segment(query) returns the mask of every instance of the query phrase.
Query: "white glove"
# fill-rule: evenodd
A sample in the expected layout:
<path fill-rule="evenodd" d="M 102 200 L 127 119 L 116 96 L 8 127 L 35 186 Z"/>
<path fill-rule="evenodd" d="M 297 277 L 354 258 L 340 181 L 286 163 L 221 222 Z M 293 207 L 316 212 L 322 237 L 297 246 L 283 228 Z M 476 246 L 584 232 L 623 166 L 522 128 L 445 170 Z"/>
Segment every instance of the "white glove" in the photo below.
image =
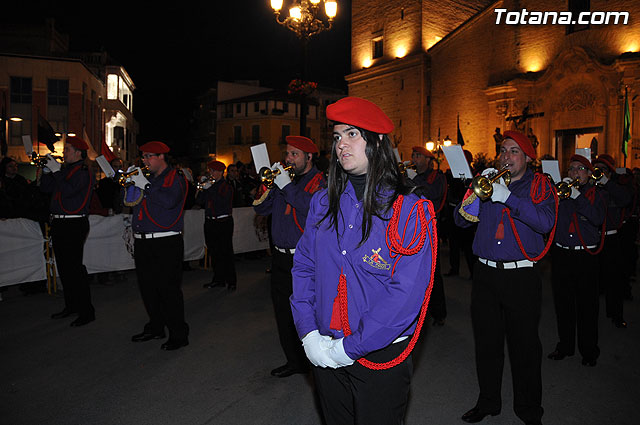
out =
<path fill-rule="evenodd" d="M 135 165 L 132 165 L 128 167 L 126 173 L 128 173 L 132 171 L 136 168 L 139 168 Z"/>
<path fill-rule="evenodd" d="M 202 189 L 205 190 L 209 189 L 212 185 L 211 181 L 208 181 L 208 182 L 201 184 Z"/>
<path fill-rule="evenodd" d="M 139 168 L 138 169 L 138 173 L 132 176 L 131 179 L 134 183 L 135 186 L 143 190 L 147 189 L 150 185 L 150 183 Z"/>
<path fill-rule="evenodd" d="M 562 182 L 564 182 L 568 184 L 572 182 L 573 181 L 570 177 L 566 177 L 562 179 Z"/>
<path fill-rule="evenodd" d="M 505 203 L 511 193 L 507 187 L 503 184 L 493 182 L 492 188 L 493 186 L 493 192 L 491 198 L 492 202 L 496 202 Z"/>
<path fill-rule="evenodd" d="M 345 351 L 343 346 L 344 338 L 339 338 L 341 339 L 333 340 L 332 345 L 329 351 L 329 356 L 331 360 L 338 364 L 338 367 L 343 367 L 352 365 L 355 361 L 348 356 Z"/>
<path fill-rule="evenodd" d="M 280 174 L 278 174 L 275 178 L 275 183 L 281 190 L 287 185 L 292 182 L 288 172 L 285 171 L 283 166 L 279 163 L 277 163 L 272 166 L 272 170 L 276 166 L 279 171 L 280 169 Z"/>
<path fill-rule="evenodd" d="M 601 185 L 605 185 L 609 180 L 609 178 L 603 173 L 601 178 L 599 179 L 598 184 Z"/>
<path fill-rule="evenodd" d="M 484 170 L 483 170 L 481 174 L 482 176 L 489 177 L 489 175 L 494 175 L 498 173 L 499 172 L 497 169 L 493 168 L 488 168 Z M 499 184 L 505 185 L 504 179 L 501 177 L 498 181 Z"/>
<path fill-rule="evenodd" d="M 415 170 L 407 168 L 406 170 L 406 174 L 408 178 L 413 180 L 417 175 L 417 173 Z M 405 161 L 404 165 L 408 165 L 412 162 L 410 161 Z"/>
<path fill-rule="evenodd" d="M 304 350 L 307 357 L 313 365 L 324 368 L 328 367 L 335 368 L 340 366 L 329 357 L 329 349 L 331 346 L 332 337 L 321 335 L 318 330 L 314 330 L 306 335 L 302 340 Z"/>
<path fill-rule="evenodd" d="M 46 154 L 47 159 L 46 168 L 55 173 L 56 172 L 60 171 L 61 167 L 60 162 L 59 164 L 51 154 Z"/>
<path fill-rule="evenodd" d="M 571 192 L 570 196 L 572 199 L 576 199 L 580 194 L 580 192 L 577 188 L 573 187 L 571 187 Z"/>

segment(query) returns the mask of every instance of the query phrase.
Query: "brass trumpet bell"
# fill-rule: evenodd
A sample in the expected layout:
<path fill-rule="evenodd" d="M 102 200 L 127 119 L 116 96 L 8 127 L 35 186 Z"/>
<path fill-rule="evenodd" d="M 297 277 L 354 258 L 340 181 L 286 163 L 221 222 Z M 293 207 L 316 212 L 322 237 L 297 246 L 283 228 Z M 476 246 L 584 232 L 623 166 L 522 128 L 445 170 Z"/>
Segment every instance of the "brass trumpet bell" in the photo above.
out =
<path fill-rule="evenodd" d="M 204 185 L 206 185 L 208 183 L 214 184 L 216 181 L 211 175 L 206 175 L 204 179 L 197 183 L 196 188 L 198 191 L 203 190 L 204 190 Z"/>
<path fill-rule="evenodd" d="M 399 162 L 398 165 L 399 170 L 401 174 L 406 174 L 407 170 L 410 169 L 416 171 L 416 167 L 415 163 L 412 162 L 408 164 L 406 164 L 403 162 Z"/>
<path fill-rule="evenodd" d="M 573 187 L 579 184 L 579 179 L 574 179 L 574 180 L 568 183 L 563 181 L 556 184 L 556 190 L 559 198 L 562 199 L 566 199 L 571 195 L 572 187 Z"/>
<path fill-rule="evenodd" d="M 260 176 L 261 182 L 265 184 L 268 188 L 272 188 L 274 184 L 276 177 L 282 172 L 278 168 L 272 169 L 267 167 L 263 167 L 260 171 Z M 293 165 L 285 166 L 283 170 L 287 172 L 292 180 L 295 176 Z"/>
<path fill-rule="evenodd" d="M 489 176 L 483 176 L 481 175 L 477 176 L 472 180 L 471 187 L 476 196 L 483 201 L 487 200 L 491 197 L 493 192 L 493 188 L 492 184 L 502 177 L 504 180 L 506 185 L 509 185 L 511 180 L 510 172 L 507 168 L 503 168 L 499 173 L 495 173 Z"/>
<path fill-rule="evenodd" d="M 129 186 L 136 184 L 132 179 L 133 176 L 138 175 L 139 172 L 142 172 L 145 176 L 149 176 L 149 170 L 147 166 L 141 168 L 137 168 L 129 172 L 121 172 L 118 178 L 118 183 L 125 188 Z"/>
<path fill-rule="evenodd" d="M 590 177 L 592 179 L 597 183 L 604 175 L 604 173 L 601 168 L 595 167 Z"/>
<path fill-rule="evenodd" d="M 40 155 L 35 152 L 34 151 L 31 155 L 30 160 L 31 164 L 32 164 L 38 167 L 42 168 L 46 167 L 48 159 L 47 155 Z M 59 160 L 63 162 L 63 157 L 59 156 L 51 155 L 51 157 L 57 160 Z"/>

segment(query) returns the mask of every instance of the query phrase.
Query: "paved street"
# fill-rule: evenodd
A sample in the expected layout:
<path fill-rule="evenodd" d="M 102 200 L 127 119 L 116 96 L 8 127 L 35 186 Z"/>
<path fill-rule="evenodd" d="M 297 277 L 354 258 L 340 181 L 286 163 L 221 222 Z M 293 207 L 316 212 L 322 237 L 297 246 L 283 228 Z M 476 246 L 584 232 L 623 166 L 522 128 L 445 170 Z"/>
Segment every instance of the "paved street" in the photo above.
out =
<path fill-rule="evenodd" d="M 70 320 L 50 320 L 49 315 L 63 308 L 62 295 L 49 296 L 43 293 L 25 297 L 15 286 L 4 292 L 0 310 L 0 425 L 84 424 L 297 424 L 321 424 L 309 377 L 297 375 L 284 379 L 271 378 L 268 371 L 284 362 L 278 342 L 269 294 L 269 275 L 264 272 L 271 259 L 264 258 L 238 261 L 238 292 L 228 293 L 223 289 L 203 289 L 202 284 L 209 281 L 211 272 L 197 269 L 185 272 L 184 290 L 187 319 L 191 327 L 190 346 L 174 352 L 161 351 L 159 340 L 142 343 L 130 343 L 130 336 L 141 331 L 146 318 L 133 273 L 127 272 L 127 280 L 109 286 L 92 284 L 92 295 L 98 320 L 81 328 L 69 328 Z M 549 266 L 544 260 L 541 267 L 546 276 L 543 297 L 543 312 L 540 330 L 543 346 L 544 423 L 565 425 L 606 424 L 618 425 L 635 424 L 640 386 L 640 314 L 638 284 L 634 288 L 637 300 L 625 302 L 625 318 L 630 324 L 627 330 L 617 329 L 600 314 L 600 345 L 602 353 L 595 368 L 583 367 L 579 355 L 558 362 L 545 359 L 556 343 L 555 321 L 548 277 Z M 415 372 L 407 421 L 407 425 L 438 425 L 463 424 L 459 417 L 475 404 L 477 393 L 469 310 L 470 282 L 465 268 L 460 278 L 445 278 L 448 316 L 445 326 L 436 328 L 429 325 L 415 353 Z M 512 410 L 511 376 L 507 365 L 504 378 L 502 415 L 483 420 L 486 425 L 519 424 Z M 446 245 L 441 251 L 444 271 L 448 270 Z"/>

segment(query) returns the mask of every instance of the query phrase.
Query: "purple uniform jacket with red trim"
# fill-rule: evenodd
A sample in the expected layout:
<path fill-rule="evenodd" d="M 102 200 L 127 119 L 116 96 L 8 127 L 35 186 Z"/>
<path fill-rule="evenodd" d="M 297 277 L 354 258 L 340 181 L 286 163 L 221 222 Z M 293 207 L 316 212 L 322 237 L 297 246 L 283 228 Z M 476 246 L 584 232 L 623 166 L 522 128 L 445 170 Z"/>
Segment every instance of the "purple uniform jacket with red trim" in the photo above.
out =
<path fill-rule="evenodd" d="M 133 221 L 132 226 L 133 231 L 137 233 L 144 233 L 174 231 L 182 232 L 184 225 L 183 211 L 187 190 L 187 181 L 183 174 L 171 167 L 167 167 L 158 177 L 149 176 L 150 187 L 143 191 L 143 198 L 132 210 Z"/>
<path fill-rule="evenodd" d="M 508 208 L 525 251 L 531 259 L 542 253 L 545 246 L 544 235 L 552 230 L 555 219 L 555 203 L 553 195 L 549 194 L 547 198 L 538 204 L 534 203 L 531 196 L 531 188 L 534 175 L 528 168 L 522 177 L 507 187 L 511 193 L 505 203 L 476 199 L 479 204 L 479 220 L 472 248 L 475 255 L 489 260 L 506 262 L 524 260 L 525 256 L 520 249 L 512 229 L 509 218 L 504 209 Z M 470 227 L 473 223 L 468 221 L 459 214 L 460 203 L 455 209 L 454 220 L 459 227 Z M 499 232 L 499 226 L 503 232 Z"/>
<path fill-rule="evenodd" d="M 70 164 L 63 164 L 61 170 L 57 172 L 43 174 L 40 183 L 40 189 L 42 192 L 51 193 L 50 210 L 50 214 L 71 215 L 88 215 L 94 180 L 83 160 L 78 162 Z"/>
<path fill-rule="evenodd" d="M 607 192 L 590 184 L 579 189 L 581 193 L 576 199 L 568 198 L 560 201 L 556 231 L 554 241 L 564 246 L 572 247 L 585 245 L 586 246 L 598 245 L 600 241 L 600 232 L 605 216 L 607 201 Z M 576 229 L 576 223 L 579 225 Z"/>
<path fill-rule="evenodd" d="M 606 231 L 619 230 L 622 225 L 622 221 L 625 215 L 625 209 L 628 209 L 632 207 L 633 196 L 632 187 L 629 185 L 622 184 L 618 181 L 621 177 L 618 175 L 614 175 L 603 187 L 608 194 L 608 201 L 607 216 Z"/>
<path fill-rule="evenodd" d="M 309 172 L 296 179 L 281 190 L 275 185 L 270 190 L 265 200 L 253 208 L 257 214 L 265 216 L 272 215 L 272 239 L 275 246 L 281 248 L 293 249 L 302 235 L 306 221 L 311 198 L 316 191 L 327 186 L 322 173 L 314 166 Z"/>
<path fill-rule="evenodd" d="M 362 203 L 357 199 L 352 185 L 349 181 L 340 199 L 340 212 L 338 222 L 338 235 L 328 219 L 318 224 L 328 210 L 328 199 L 327 190 L 320 191 L 312 198 L 306 229 L 297 246 L 292 270 L 293 282 L 293 294 L 290 299 L 295 326 L 300 338 L 317 328 L 321 334 L 339 338 L 344 337 L 343 326 L 331 326 L 335 299 L 341 272 L 346 276 L 349 324 L 352 334 L 344 338 L 345 352 L 353 359 L 357 359 L 373 351 L 386 347 L 399 337 L 411 335 L 415 331 L 416 322 L 429 282 L 432 258 L 431 247 L 431 235 L 427 234 L 424 246 L 414 255 L 400 257 L 394 269 L 394 261 L 386 242 L 386 229 L 393 211 L 389 210 L 383 219 L 373 216 L 369 239 L 359 246 L 362 235 Z M 418 208 L 424 208 L 427 221 L 431 218 L 425 201 L 416 208 L 411 209 L 419 199 L 416 194 L 405 196 L 401 210 L 398 233 L 402 237 L 406 224 L 406 231 L 403 246 L 407 247 L 410 241 L 421 229 L 416 229 Z M 433 219 L 428 226 L 429 232 L 433 232 Z M 385 196 L 393 195 L 389 191 Z"/>
<path fill-rule="evenodd" d="M 233 187 L 224 177 L 214 183 L 212 186 L 205 190 L 199 192 L 196 198 L 196 203 L 205 208 L 205 217 L 218 217 L 222 215 L 232 215 L 232 208 L 234 192 Z"/>
<path fill-rule="evenodd" d="M 438 216 L 439 216 L 438 209 L 442 206 L 443 198 L 446 195 L 447 183 L 445 175 L 439 170 L 430 170 L 416 175 L 412 180 L 417 187 L 415 192 L 419 195 L 431 201 Z"/>

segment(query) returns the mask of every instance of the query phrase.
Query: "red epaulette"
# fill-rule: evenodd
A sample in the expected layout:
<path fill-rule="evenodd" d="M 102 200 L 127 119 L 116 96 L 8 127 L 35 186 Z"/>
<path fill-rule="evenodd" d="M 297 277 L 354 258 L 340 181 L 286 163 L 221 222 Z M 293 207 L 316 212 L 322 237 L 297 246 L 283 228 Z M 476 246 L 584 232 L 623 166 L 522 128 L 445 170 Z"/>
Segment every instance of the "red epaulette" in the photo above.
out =
<path fill-rule="evenodd" d="M 318 172 L 307 184 L 304 189 L 304 191 L 308 192 L 313 194 L 321 188 L 321 184 L 324 179 L 322 172 Z"/>

